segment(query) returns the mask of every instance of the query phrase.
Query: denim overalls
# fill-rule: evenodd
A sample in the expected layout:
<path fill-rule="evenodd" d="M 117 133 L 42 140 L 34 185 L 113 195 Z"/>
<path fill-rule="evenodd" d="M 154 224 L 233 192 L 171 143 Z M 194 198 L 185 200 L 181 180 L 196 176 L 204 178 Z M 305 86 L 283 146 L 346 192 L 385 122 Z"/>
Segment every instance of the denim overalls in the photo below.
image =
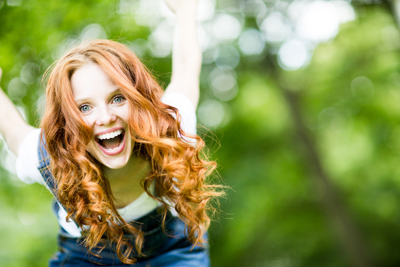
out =
<path fill-rule="evenodd" d="M 174 266 L 178 267 L 191 266 L 209 266 L 208 243 L 204 244 L 205 247 L 195 246 L 192 250 L 192 245 L 189 241 L 184 233 L 185 224 L 182 220 L 168 212 L 165 225 L 165 232 L 162 230 L 161 223 L 162 214 L 159 209 L 155 209 L 150 213 L 135 221 L 135 226 L 142 225 L 141 229 L 144 233 L 143 253 L 147 256 L 139 258 L 134 251 L 134 257 L 139 261 L 134 265 L 127 265 L 122 263 L 118 257 L 115 248 L 115 244 L 108 244 L 104 250 L 99 253 L 96 253 L 100 250 L 92 249 L 93 253 L 99 254 L 102 257 L 97 257 L 89 253 L 85 246 L 82 244 L 83 238 L 73 238 L 69 236 L 65 229 L 61 226 L 58 236 L 58 242 L 59 250 L 49 262 L 50 267 L 75 267 L 98 266 L 135 266 L 140 267 L 157 266 Z M 55 198 L 53 208 L 58 217 L 57 209 L 59 209 L 55 180 L 49 170 L 50 158 L 42 142 L 39 141 L 38 151 L 39 161 L 38 169 L 43 177 L 45 182 Z M 135 237 L 131 235 L 125 236 L 130 238 L 132 245 L 135 241 Z M 207 239 L 207 235 L 203 237 Z"/>

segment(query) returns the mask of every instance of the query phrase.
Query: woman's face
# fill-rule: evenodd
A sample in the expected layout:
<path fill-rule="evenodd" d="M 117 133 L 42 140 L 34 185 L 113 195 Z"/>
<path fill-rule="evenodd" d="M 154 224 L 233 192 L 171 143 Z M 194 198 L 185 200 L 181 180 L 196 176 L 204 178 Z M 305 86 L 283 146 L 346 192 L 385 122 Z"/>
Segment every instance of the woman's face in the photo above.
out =
<path fill-rule="evenodd" d="M 106 73 L 101 69 L 99 65 L 89 62 L 74 72 L 71 78 L 72 88 L 75 102 L 81 113 L 81 116 L 88 126 L 92 128 L 94 134 L 89 143 L 87 149 L 90 154 L 105 166 L 111 169 L 116 169 L 124 167 L 132 155 L 133 143 L 128 126 L 129 109 L 127 101 L 120 91 L 117 85 L 113 83 Z"/>

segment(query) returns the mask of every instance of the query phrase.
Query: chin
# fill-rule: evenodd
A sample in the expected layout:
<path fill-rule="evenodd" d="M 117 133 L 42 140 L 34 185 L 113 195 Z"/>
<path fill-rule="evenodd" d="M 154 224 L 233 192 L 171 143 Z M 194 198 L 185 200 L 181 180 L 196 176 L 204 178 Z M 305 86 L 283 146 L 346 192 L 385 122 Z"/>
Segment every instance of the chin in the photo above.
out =
<path fill-rule="evenodd" d="M 101 164 L 110 169 L 119 169 L 125 167 L 129 160 L 129 156 L 127 159 L 120 159 L 110 160 L 112 161 L 105 159 L 104 160 L 98 159 L 98 160 Z"/>

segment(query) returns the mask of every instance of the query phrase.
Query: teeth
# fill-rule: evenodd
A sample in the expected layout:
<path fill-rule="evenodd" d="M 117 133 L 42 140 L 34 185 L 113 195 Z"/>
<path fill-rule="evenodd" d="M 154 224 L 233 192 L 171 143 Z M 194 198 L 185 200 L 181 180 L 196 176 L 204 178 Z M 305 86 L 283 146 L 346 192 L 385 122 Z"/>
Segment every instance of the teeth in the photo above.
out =
<path fill-rule="evenodd" d="M 118 130 L 110 133 L 103 134 L 98 136 L 97 138 L 101 140 L 114 138 L 115 137 L 121 134 L 122 132 L 122 130 Z"/>

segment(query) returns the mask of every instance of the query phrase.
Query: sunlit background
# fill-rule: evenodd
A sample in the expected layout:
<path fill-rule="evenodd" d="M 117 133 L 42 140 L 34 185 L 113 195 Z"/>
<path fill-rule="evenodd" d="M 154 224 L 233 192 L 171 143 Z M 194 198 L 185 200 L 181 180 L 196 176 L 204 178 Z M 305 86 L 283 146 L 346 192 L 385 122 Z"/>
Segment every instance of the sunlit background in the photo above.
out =
<path fill-rule="evenodd" d="M 198 35 L 203 53 L 203 67 L 201 79 L 201 100 L 197 111 L 200 134 L 206 139 L 213 158 L 218 162 L 221 181 L 232 188 L 221 202 L 221 212 L 210 228 L 212 266 L 257 266 L 280 267 L 320 266 L 400 266 L 400 254 L 396 251 L 400 244 L 400 49 L 400 38 L 397 23 L 400 12 L 398 1 L 325 1 L 297 0 L 293 1 L 245 0 L 200 0 L 197 17 L 199 22 Z M 169 81 L 171 69 L 171 54 L 174 16 L 160 0 L 80 1 L 0 0 L 0 65 L 4 74 L 0 84 L 26 119 L 37 127 L 43 113 L 44 95 L 42 76 L 45 70 L 69 48 L 82 40 L 101 38 L 117 40 L 129 46 L 155 74 L 164 87 Z M 22 184 L 15 176 L 15 156 L 8 150 L 0 136 L 0 267 L 46 266 L 48 260 L 56 250 L 57 222 L 50 209 L 51 196 L 43 186 Z"/>

